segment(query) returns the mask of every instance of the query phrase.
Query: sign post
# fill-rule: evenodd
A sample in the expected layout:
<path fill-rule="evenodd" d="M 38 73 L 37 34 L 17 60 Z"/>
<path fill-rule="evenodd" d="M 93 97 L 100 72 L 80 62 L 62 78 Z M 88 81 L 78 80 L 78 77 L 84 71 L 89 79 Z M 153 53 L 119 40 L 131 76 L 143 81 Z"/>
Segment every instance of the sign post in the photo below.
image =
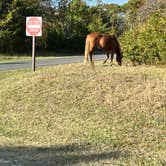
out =
<path fill-rule="evenodd" d="M 32 36 L 32 71 L 35 71 L 35 60 L 36 62 L 35 53 L 35 36 L 42 36 L 42 17 L 37 17 L 31 16 L 33 17 L 26 17 L 26 36 Z"/>
<path fill-rule="evenodd" d="M 35 54 L 35 36 L 32 36 L 32 71 L 35 71 L 35 65 L 36 61 Z"/>

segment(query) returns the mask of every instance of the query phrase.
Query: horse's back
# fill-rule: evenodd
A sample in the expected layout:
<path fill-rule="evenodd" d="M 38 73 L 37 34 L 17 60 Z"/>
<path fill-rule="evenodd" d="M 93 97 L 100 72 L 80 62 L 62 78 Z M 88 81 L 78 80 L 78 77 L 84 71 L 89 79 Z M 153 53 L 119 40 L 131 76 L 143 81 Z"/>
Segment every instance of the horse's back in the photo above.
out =
<path fill-rule="evenodd" d="M 89 40 L 94 40 L 98 38 L 101 34 L 97 32 L 95 32 L 88 34 L 87 37 Z"/>
<path fill-rule="evenodd" d="M 114 34 L 106 35 L 108 34 L 102 34 L 98 32 L 94 32 L 89 34 L 88 33 L 86 40 L 87 38 L 87 40 L 90 44 L 91 47 L 98 47 L 106 51 L 112 51 L 110 50 L 114 51 L 119 47 L 119 43 L 118 43 L 117 39 Z"/>
<path fill-rule="evenodd" d="M 117 47 L 117 42 L 116 44 L 115 36 L 113 35 L 104 35 L 100 38 L 99 43 L 100 47 L 107 51 L 112 50 L 116 47 Z"/>

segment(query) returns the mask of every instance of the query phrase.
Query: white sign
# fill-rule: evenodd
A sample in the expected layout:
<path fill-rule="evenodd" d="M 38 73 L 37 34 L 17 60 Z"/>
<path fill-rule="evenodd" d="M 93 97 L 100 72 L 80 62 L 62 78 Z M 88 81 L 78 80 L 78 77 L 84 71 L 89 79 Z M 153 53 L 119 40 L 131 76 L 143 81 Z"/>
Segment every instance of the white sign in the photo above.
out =
<path fill-rule="evenodd" d="M 33 17 L 26 17 L 26 36 L 42 36 L 42 17 L 37 17 L 31 16 Z"/>

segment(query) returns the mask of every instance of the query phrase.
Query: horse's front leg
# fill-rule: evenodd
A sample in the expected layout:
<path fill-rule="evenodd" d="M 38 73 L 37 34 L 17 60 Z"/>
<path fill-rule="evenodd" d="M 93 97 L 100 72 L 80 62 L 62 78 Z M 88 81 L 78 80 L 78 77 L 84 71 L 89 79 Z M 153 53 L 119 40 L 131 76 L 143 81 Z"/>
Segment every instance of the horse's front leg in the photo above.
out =
<path fill-rule="evenodd" d="M 89 55 L 89 51 L 86 50 L 85 52 L 84 59 L 84 65 L 86 65 L 87 64 Z"/>
<path fill-rule="evenodd" d="M 90 63 L 93 70 L 95 71 L 95 67 L 92 56 L 93 54 L 92 55 L 93 51 L 92 51 L 89 53 L 90 57 Z"/>
<path fill-rule="evenodd" d="M 89 54 L 87 54 L 86 56 L 85 54 L 84 61 L 84 65 L 86 65 L 88 61 L 88 58 Z"/>
<path fill-rule="evenodd" d="M 111 52 L 111 56 L 110 61 L 112 67 L 113 62 L 114 54 L 115 53 Z"/>
<path fill-rule="evenodd" d="M 109 58 L 109 51 L 108 53 L 107 51 L 106 58 L 103 63 L 104 65 L 106 63 Z"/>

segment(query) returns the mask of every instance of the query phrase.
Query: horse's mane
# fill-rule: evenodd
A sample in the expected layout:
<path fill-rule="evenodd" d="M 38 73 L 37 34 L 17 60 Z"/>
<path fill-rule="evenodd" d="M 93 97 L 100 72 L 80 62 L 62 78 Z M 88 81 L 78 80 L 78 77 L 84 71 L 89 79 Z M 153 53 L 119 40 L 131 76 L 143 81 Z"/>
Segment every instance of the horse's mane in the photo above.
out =
<path fill-rule="evenodd" d="M 119 42 L 116 36 L 117 35 L 112 34 L 111 36 L 114 38 L 118 45 L 119 50 L 121 53 L 121 47 Z"/>

